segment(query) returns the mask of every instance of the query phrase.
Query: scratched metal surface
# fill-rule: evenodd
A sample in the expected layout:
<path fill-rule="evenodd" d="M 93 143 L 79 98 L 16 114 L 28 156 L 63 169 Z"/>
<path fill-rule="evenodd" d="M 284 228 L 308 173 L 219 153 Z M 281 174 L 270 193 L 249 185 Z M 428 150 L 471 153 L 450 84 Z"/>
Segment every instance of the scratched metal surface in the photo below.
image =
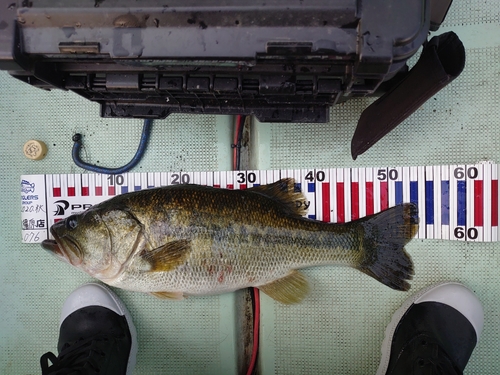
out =
<path fill-rule="evenodd" d="M 104 165 L 116 166 L 126 163 L 135 151 L 142 124 L 133 120 L 99 119 L 97 106 L 71 93 L 42 91 L 18 82 L 2 72 L 0 76 L 0 121 L 2 132 L 0 139 L 0 171 L 2 191 L 0 195 L 0 316 L 0 374 L 39 373 L 39 358 L 44 352 L 56 350 L 60 309 L 65 297 L 74 289 L 92 278 L 50 257 L 37 245 L 20 244 L 19 175 L 33 173 L 81 173 L 70 159 L 72 133 L 80 132 L 85 135 L 85 159 Z M 330 124 L 256 124 L 251 151 L 253 168 L 286 168 L 445 164 L 452 163 L 473 163 L 483 160 L 500 161 L 500 110 L 497 102 L 500 92 L 500 39 L 499 12 L 494 2 L 471 0 L 454 3 L 440 32 L 455 30 L 467 48 L 467 66 L 460 77 L 355 162 L 351 161 L 349 145 L 358 117 L 370 100 L 360 99 L 332 109 Z M 283 307 L 264 296 L 262 303 L 261 369 L 263 374 L 373 374 L 377 367 L 384 330 L 392 314 L 409 294 L 392 291 L 354 270 L 328 267 L 306 270 L 313 291 L 301 305 Z M 136 374 L 172 373 L 177 374 L 231 374 L 235 367 L 234 346 L 236 341 L 235 322 L 234 295 L 228 295 L 190 299 L 179 303 L 158 300 L 150 296 L 117 290 L 133 315 L 139 337 L 139 350 Z M 408 248 L 417 267 L 412 292 L 438 281 L 452 280 L 463 282 L 475 291 L 484 304 L 486 316 L 484 333 L 466 369 L 465 374 L 498 374 L 500 370 L 499 350 L 500 334 L 500 245 L 429 240 L 413 241 Z M 155 123 L 147 155 L 135 171 L 212 170 L 230 169 L 230 127 L 225 117 L 175 115 Z M 32 138 L 44 140 L 50 148 L 47 157 L 40 162 L 28 161 L 22 154 L 22 144 Z"/>

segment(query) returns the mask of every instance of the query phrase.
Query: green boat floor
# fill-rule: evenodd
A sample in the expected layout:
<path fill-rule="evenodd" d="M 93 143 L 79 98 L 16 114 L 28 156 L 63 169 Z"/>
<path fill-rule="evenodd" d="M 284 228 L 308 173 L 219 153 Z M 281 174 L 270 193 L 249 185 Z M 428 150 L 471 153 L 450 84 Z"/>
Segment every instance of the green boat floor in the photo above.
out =
<path fill-rule="evenodd" d="M 141 120 L 99 118 L 99 106 L 70 92 L 38 90 L 0 72 L 0 112 L 1 116 L 0 159 L 1 192 L 0 197 L 0 317 L 0 374 L 40 374 L 39 357 L 47 351 L 56 351 L 60 311 L 65 298 L 78 286 L 94 279 L 50 256 L 38 245 L 21 243 L 19 180 L 21 174 L 56 173 L 84 173 L 71 160 L 72 135 L 77 132 L 84 134 L 84 160 L 113 168 L 127 163 L 135 152 L 142 128 Z M 485 314 L 484 331 L 464 374 L 498 375 L 500 371 L 500 243 L 471 243 L 441 240 L 414 240 L 406 247 L 415 264 L 415 275 L 410 292 L 395 292 L 356 270 L 337 267 L 312 268 L 305 271 L 313 289 L 300 305 L 283 306 L 262 295 L 260 367 L 261 374 L 373 374 L 378 366 L 384 331 L 393 313 L 413 292 L 438 282 L 459 281 L 470 287 L 483 303 Z M 466 66 L 461 76 L 433 97 L 403 123 L 355 161 L 350 158 L 350 143 L 359 115 L 373 99 L 356 99 L 332 108 L 328 124 L 255 124 L 252 130 L 251 167 L 256 169 L 401 166 L 452 164 L 470 164 L 486 160 L 500 163 L 500 15 L 497 2 L 470 0 L 453 3 L 445 22 L 436 35 L 452 29 L 462 39 L 466 48 Z M 139 349 L 135 374 L 237 374 L 236 346 L 239 340 L 235 294 L 189 298 L 183 301 L 166 301 L 144 294 L 115 289 L 130 310 L 138 331 Z M 144 159 L 133 171 L 195 171 L 231 169 L 231 117 L 198 115 L 171 115 L 167 119 L 154 122 L 150 143 Z M 41 139 L 50 148 L 45 159 L 34 162 L 23 157 L 22 146 L 28 139 Z"/>

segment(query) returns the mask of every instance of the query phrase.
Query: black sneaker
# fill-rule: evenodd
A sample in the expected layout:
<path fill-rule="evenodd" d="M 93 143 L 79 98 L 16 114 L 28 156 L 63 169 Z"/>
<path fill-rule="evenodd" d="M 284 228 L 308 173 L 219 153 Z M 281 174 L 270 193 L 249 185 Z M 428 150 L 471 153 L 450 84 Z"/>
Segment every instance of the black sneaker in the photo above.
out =
<path fill-rule="evenodd" d="M 407 300 L 394 315 L 385 332 L 385 338 L 382 345 L 382 356 L 377 375 L 436 374 L 450 375 L 462 374 L 465 367 L 477 343 L 483 327 L 484 317 L 482 305 L 474 293 L 461 284 L 451 282 L 432 286 L 421 291 Z"/>
<path fill-rule="evenodd" d="M 62 311 L 58 347 L 58 357 L 50 352 L 43 355 L 40 360 L 43 375 L 81 374 L 90 375 L 96 374 L 117 375 L 131 374 L 135 365 L 137 350 L 137 340 L 135 328 L 130 315 L 123 303 L 110 289 L 100 284 L 91 283 L 82 286 L 71 293 L 64 303 Z M 53 363 L 49 366 L 49 360 Z"/>

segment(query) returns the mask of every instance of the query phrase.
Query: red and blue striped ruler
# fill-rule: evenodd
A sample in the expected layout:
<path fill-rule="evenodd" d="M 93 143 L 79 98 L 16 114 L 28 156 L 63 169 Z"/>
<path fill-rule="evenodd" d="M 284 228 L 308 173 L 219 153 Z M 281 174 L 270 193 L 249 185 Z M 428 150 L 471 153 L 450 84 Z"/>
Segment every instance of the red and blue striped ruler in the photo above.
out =
<path fill-rule="evenodd" d="M 342 223 L 376 213 L 403 202 L 413 202 L 419 206 L 421 226 L 416 238 L 429 239 L 443 239 L 469 241 L 498 241 L 499 233 L 498 165 L 490 162 L 471 165 L 457 165 L 406 167 L 311 169 L 257 171 L 169 172 L 145 173 L 128 173 L 120 175 L 79 174 L 25 175 L 21 177 L 23 242 L 40 242 L 49 236 L 48 228 L 57 221 L 116 195 L 151 188 L 179 184 L 197 184 L 230 189 L 244 189 L 273 182 L 286 177 L 293 177 L 296 182 L 295 188 L 303 192 L 307 200 L 298 203 L 308 207 L 308 218 L 330 222 Z"/>

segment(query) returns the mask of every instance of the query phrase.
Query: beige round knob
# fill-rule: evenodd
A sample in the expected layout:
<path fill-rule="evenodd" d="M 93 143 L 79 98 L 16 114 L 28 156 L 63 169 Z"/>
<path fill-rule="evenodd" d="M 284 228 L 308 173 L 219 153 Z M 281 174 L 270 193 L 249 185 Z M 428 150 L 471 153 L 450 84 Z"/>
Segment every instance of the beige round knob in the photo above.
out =
<path fill-rule="evenodd" d="M 46 145 L 43 141 L 35 140 L 30 140 L 24 144 L 23 149 L 24 155 L 28 158 L 34 160 L 39 160 L 43 159 L 46 155 L 48 150 Z"/>

